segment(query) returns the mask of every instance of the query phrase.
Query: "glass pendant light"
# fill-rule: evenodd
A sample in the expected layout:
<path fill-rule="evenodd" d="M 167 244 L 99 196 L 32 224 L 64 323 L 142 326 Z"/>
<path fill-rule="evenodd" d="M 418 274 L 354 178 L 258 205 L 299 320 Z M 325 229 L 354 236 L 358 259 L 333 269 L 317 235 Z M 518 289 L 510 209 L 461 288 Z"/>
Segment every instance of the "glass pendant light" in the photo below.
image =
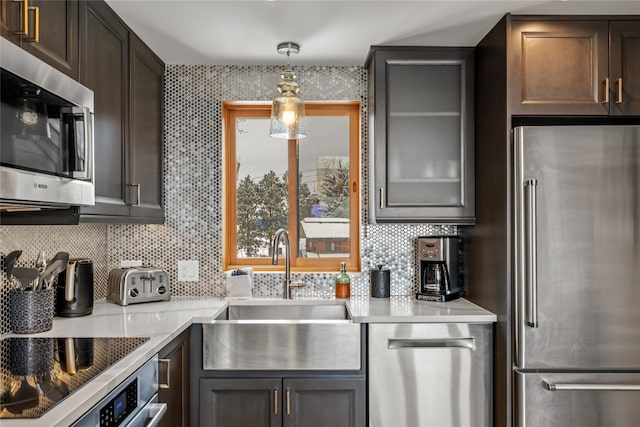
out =
<path fill-rule="evenodd" d="M 270 131 L 270 136 L 274 138 L 283 139 L 300 139 L 306 137 L 306 132 L 304 126 L 304 103 L 297 95 L 299 89 L 299 85 L 296 80 L 296 75 L 291 68 L 289 64 L 289 58 L 291 53 L 298 54 L 300 48 L 298 44 L 291 42 L 285 42 L 279 44 L 277 48 L 278 52 L 287 55 L 287 67 L 281 76 L 282 80 L 278 85 L 279 96 L 273 98 Z"/>

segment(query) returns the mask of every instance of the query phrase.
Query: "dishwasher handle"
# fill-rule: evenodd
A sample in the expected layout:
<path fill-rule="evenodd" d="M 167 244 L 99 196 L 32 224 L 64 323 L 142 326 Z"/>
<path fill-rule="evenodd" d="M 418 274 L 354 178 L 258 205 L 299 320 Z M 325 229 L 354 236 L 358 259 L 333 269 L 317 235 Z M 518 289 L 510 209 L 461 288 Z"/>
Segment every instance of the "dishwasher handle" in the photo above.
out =
<path fill-rule="evenodd" d="M 461 338 L 392 338 L 388 339 L 387 349 L 418 348 L 463 348 L 475 350 L 475 338 L 471 337 L 465 337 Z"/>

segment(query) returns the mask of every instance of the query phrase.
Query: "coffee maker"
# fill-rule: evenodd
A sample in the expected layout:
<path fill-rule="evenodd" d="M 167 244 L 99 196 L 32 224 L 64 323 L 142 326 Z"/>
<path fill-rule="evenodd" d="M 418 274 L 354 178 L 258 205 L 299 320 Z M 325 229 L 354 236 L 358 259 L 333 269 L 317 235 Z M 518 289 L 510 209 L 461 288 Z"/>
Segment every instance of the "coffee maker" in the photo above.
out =
<path fill-rule="evenodd" d="M 460 237 L 456 236 L 427 236 L 417 238 L 417 262 L 419 270 L 419 284 L 416 298 L 420 300 L 443 302 L 459 298 L 462 294 L 462 277 L 460 269 L 461 251 Z"/>

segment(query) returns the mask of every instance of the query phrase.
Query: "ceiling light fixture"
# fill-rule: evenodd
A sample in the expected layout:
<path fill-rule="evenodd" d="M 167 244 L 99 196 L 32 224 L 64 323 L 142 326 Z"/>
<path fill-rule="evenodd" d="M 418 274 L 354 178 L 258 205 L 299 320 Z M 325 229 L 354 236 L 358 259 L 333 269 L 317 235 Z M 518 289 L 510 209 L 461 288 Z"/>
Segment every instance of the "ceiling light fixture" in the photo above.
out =
<path fill-rule="evenodd" d="M 297 95 L 300 87 L 296 81 L 296 76 L 289 64 L 290 55 L 299 53 L 300 47 L 297 43 L 291 42 L 284 42 L 277 45 L 277 49 L 278 53 L 287 55 L 287 66 L 281 76 L 282 80 L 278 85 L 278 89 L 279 95 L 273 99 L 272 107 L 270 131 L 270 136 L 274 138 L 291 140 L 296 139 L 306 138 L 306 132 L 304 126 L 304 103 Z"/>

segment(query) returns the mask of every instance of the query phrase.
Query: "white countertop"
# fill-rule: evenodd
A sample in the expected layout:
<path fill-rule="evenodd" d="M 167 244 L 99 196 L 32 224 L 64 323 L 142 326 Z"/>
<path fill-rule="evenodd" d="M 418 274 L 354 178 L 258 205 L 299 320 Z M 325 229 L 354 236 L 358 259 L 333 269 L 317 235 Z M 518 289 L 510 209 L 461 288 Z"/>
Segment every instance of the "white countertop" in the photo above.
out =
<path fill-rule="evenodd" d="M 137 369 L 193 323 L 205 323 L 210 321 L 230 304 L 303 303 L 318 303 L 318 300 L 298 300 L 288 301 L 277 299 L 227 300 L 223 298 L 199 297 L 172 297 L 171 301 L 133 305 L 122 307 L 102 300 L 95 303 L 92 315 L 75 318 L 55 318 L 51 331 L 34 335 L 38 337 L 150 337 L 148 341 L 83 386 L 79 392 L 73 393 L 62 402 L 37 419 L 1 420 L 2 427 L 18 426 L 68 426 L 96 404 Z M 395 323 L 404 322 L 427 323 L 491 323 L 496 321 L 496 315 L 468 301 L 461 299 L 445 303 L 418 301 L 409 296 L 400 296 L 387 299 L 355 297 L 345 301 L 354 323 Z M 328 303 L 341 303 L 341 300 L 322 300 Z"/>

